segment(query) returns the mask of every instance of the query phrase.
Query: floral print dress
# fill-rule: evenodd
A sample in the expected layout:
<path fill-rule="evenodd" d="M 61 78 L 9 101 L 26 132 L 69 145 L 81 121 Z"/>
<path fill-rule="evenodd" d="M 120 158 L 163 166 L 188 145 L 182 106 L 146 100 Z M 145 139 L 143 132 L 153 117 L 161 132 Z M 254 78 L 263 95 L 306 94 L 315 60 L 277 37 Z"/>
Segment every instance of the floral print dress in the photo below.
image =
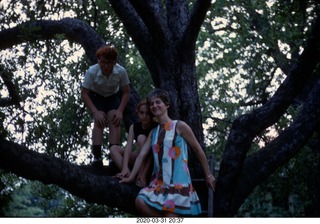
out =
<path fill-rule="evenodd" d="M 152 150 L 154 158 L 154 168 L 151 180 L 150 185 L 144 188 L 139 192 L 138 197 L 143 199 L 146 203 L 155 208 L 162 211 L 172 212 L 183 215 L 197 215 L 201 213 L 201 207 L 199 198 L 192 185 L 188 165 L 188 147 L 186 142 L 176 131 L 176 125 L 178 121 L 177 120 L 155 127 L 152 132 Z"/>

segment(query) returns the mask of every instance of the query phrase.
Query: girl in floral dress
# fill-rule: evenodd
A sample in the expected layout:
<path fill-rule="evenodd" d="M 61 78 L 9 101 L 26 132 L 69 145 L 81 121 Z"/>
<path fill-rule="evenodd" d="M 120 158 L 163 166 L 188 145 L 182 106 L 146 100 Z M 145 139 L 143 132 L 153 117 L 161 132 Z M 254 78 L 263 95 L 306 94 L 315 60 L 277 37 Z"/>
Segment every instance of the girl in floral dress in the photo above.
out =
<path fill-rule="evenodd" d="M 153 174 L 149 185 L 140 191 L 136 199 L 136 204 L 137 210 L 141 212 L 144 216 L 170 216 L 199 215 L 201 212 L 201 207 L 198 195 L 192 185 L 191 179 L 188 167 L 188 145 L 194 150 L 198 158 L 205 173 L 206 181 L 209 187 L 214 189 L 215 183 L 215 177 L 211 174 L 206 157 L 200 145 L 196 139 L 190 127 L 185 122 L 171 119 L 168 115 L 168 110 L 170 102 L 169 95 L 165 90 L 160 89 L 156 89 L 149 94 L 147 99 L 152 113 L 156 118 L 159 125 L 152 130 L 136 161 L 133 169 L 128 178 L 124 178 L 119 182 L 129 182 L 133 181 L 143 161 L 149 153 L 150 148 L 152 149 L 154 164 Z"/>

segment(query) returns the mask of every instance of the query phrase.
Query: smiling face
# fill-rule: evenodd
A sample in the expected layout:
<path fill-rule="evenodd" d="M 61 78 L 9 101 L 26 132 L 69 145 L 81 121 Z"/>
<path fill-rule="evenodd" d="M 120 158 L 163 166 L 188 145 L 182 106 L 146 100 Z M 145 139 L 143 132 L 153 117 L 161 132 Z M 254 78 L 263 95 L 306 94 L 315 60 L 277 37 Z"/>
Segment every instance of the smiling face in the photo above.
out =
<path fill-rule="evenodd" d="M 165 90 L 164 89 L 156 88 L 149 93 L 147 97 L 147 101 L 149 104 L 150 109 L 153 115 L 157 117 L 157 122 L 166 122 L 171 119 L 168 116 L 168 110 L 170 103 L 170 97 L 169 93 Z"/>
<path fill-rule="evenodd" d="M 168 112 L 167 111 L 167 110 L 169 106 L 164 103 L 161 98 L 160 98 L 156 96 L 152 97 L 151 97 L 149 101 L 150 107 L 150 109 L 153 115 L 156 116 L 160 116 Z"/>

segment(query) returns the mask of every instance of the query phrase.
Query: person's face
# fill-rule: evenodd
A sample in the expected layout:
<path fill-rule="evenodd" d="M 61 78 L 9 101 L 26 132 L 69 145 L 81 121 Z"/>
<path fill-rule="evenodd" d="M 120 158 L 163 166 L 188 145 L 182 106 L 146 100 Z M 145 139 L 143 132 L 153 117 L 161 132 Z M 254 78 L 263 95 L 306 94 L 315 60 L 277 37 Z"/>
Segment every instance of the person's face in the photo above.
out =
<path fill-rule="evenodd" d="M 148 109 L 147 105 L 141 105 L 138 112 L 138 117 L 140 121 L 144 124 L 149 124 L 151 122 L 152 118 L 149 110 Z"/>
<path fill-rule="evenodd" d="M 158 116 L 159 116 L 167 112 L 168 106 L 164 104 L 164 102 L 158 97 L 152 97 L 150 100 L 150 109 L 153 115 Z"/>
<path fill-rule="evenodd" d="M 111 73 L 115 64 L 115 61 L 112 61 L 104 59 L 99 59 L 98 62 L 103 74 L 106 75 L 112 74 Z"/>

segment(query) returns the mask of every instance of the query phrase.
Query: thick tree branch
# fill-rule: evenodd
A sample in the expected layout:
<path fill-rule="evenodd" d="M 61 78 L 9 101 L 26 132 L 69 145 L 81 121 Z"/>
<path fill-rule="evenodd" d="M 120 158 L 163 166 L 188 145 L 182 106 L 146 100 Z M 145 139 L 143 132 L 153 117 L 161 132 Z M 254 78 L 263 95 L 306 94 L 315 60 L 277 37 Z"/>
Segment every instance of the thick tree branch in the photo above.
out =
<path fill-rule="evenodd" d="M 308 41 L 304 51 L 301 55 L 297 62 L 294 66 L 285 80 L 280 86 L 274 95 L 266 104 L 259 108 L 251 112 L 248 116 L 252 115 L 258 119 L 257 121 L 260 125 L 253 125 L 251 120 L 251 125 L 253 128 L 255 135 L 261 133 L 261 131 L 265 129 L 271 125 L 278 120 L 291 104 L 304 86 L 307 84 L 317 66 L 320 61 L 320 17 L 318 17 L 313 27 L 313 31 Z"/>
<path fill-rule="evenodd" d="M 135 42 L 139 40 L 143 43 L 149 47 L 151 47 L 152 43 L 152 40 L 149 31 L 148 31 L 146 26 L 142 20 L 129 0 L 109 0 L 110 3 L 115 12 L 122 22 L 128 33 L 133 39 L 134 41 Z"/>
<path fill-rule="evenodd" d="M 95 54 L 96 50 L 101 46 L 105 44 L 104 40 L 97 34 L 94 29 L 84 22 L 80 20 L 72 18 L 66 18 L 58 21 L 52 20 L 46 20 L 26 22 L 15 27 L 0 32 L 0 39 L 5 41 L 0 41 L 0 50 L 6 49 L 18 44 L 24 43 L 28 41 L 44 40 L 50 39 L 54 39 L 56 34 L 64 34 L 67 40 L 71 42 L 76 42 L 80 44 L 84 49 L 86 53 L 90 60 L 94 62 L 96 61 Z"/>
<path fill-rule="evenodd" d="M 184 47 L 193 51 L 195 50 L 195 44 L 202 25 L 205 17 L 211 5 L 211 0 L 197 0 L 195 3 L 191 12 L 190 18 L 181 41 L 183 47 Z"/>
<path fill-rule="evenodd" d="M 314 87 L 298 116 L 290 126 L 285 130 L 274 140 L 268 145 L 257 152 L 247 157 L 243 165 L 243 169 L 241 171 L 238 188 L 236 195 L 242 195 L 242 200 L 237 201 L 237 205 L 234 207 L 239 207 L 245 199 L 258 184 L 265 180 L 280 167 L 287 163 L 291 158 L 297 154 L 319 127 L 320 123 L 320 79 Z"/>
<path fill-rule="evenodd" d="M 171 39 L 169 35 L 172 33 L 168 31 L 167 22 L 165 10 L 163 8 L 162 4 L 160 0 L 147 0 L 149 1 L 141 0 L 130 0 L 131 3 L 147 28 L 152 38 L 157 44 L 165 46 L 169 39 Z"/>
<path fill-rule="evenodd" d="M 128 34 L 132 39 L 144 60 L 152 76 L 153 81 L 156 87 L 160 85 L 160 80 L 159 76 L 153 74 L 158 74 L 158 72 L 161 68 L 158 67 L 156 63 L 159 59 L 155 53 L 156 52 L 156 48 L 154 40 L 143 21 L 137 13 L 135 9 L 132 5 L 129 0 L 109 0 L 110 3 L 115 12 L 124 25 Z"/>
<path fill-rule="evenodd" d="M 38 180 L 46 184 L 54 184 L 66 190 L 72 194 L 84 199 L 88 202 L 103 204 L 112 207 L 116 207 L 123 211 L 135 214 L 135 208 L 134 204 L 135 198 L 139 190 L 140 189 L 133 184 L 120 184 L 117 179 L 105 175 L 111 171 L 106 169 L 106 173 L 99 174 L 88 168 L 75 165 L 57 158 L 56 158 L 29 150 L 25 147 L 5 140 L 0 135 L 0 168 L 14 173 L 27 179 L 34 180 Z"/>

